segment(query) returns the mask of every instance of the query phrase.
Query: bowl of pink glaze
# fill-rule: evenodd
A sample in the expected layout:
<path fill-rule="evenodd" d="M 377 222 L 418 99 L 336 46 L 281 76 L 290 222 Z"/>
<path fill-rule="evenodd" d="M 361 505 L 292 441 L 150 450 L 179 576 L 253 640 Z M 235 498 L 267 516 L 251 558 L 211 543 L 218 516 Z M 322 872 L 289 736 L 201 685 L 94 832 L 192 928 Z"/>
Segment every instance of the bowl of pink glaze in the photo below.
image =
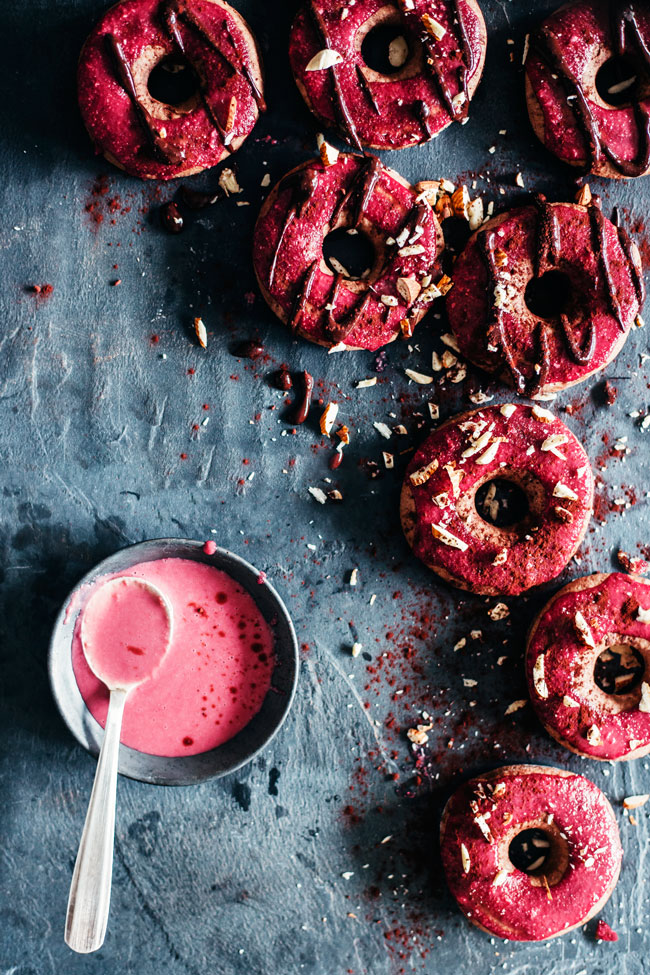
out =
<path fill-rule="evenodd" d="M 214 544 L 182 539 L 158 539 L 132 545 L 105 559 L 81 580 L 65 602 L 57 618 L 50 643 L 49 669 L 54 698 L 66 725 L 80 744 L 96 756 L 99 752 L 108 705 L 108 692 L 90 669 L 83 654 L 80 636 L 84 607 L 99 585 L 114 577 L 138 577 L 154 585 L 166 596 L 173 610 L 173 633 L 170 649 L 152 678 L 133 690 L 126 704 L 120 745 L 119 773 L 152 784 L 187 785 L 230 773 L 252 760 L 273 738 L 285 720 L 295 694 L 299 665 L 296 635 L 285 605 L 264 574 L 240 557 Z"/>

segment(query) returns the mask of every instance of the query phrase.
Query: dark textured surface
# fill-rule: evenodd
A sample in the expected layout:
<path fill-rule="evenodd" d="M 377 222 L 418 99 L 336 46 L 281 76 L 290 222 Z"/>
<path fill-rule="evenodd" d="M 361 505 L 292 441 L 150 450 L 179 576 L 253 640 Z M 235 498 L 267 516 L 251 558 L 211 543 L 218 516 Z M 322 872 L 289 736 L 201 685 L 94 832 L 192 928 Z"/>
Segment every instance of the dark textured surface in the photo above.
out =
<path fill-rule="evenodd" d="M 416 416 L 423 390 L 405 380 L 404 365 L 427 370 L 440 325 L 432 314 L 418 327 L 412 355 L 403 343 L 391 347 L 377 387 L 355 391 L 353 381 L 374 374 L 372 355 L 329 356 L 305 343 L 293 343 L 256 295 L 248 251 L 264 171 L 274 179 L 313 151 L 315 129 L 287 73 L 286 38 L 294 4 L 239 3 L 264 48 L 270 110 L 236 160 L 246 208 L 229 201 L 189 217 L 184 234 L 170 238 L 159 227 L 152 199 L 173 195 L 175 187 L 142 186 L 94 158 L 74 108 L 74 69 L 78 50 L 102 2 L 6 3 L 1 200 L 2 326 L 0 361 L 3 564 L 2 609 L 0 971 L 4 973 L 267 973 L 330 975 L 471 968 L 474 972 L 642 973 L 648 950 L 647 807 L 633 827 L 622 814 L 620 798 L 648 788 L 647 761 L 615 768 L 573 758 L 542 734 L 528 707 L 504 718 L 507 704 L 525 696 L 521 659 L 525 628 L 545 594 L 511 601 L 511 619 L 492 623 L 486 601 L 447 590 L 413 560 L 400 534 L 396 505 L 404 458 L 372 480 L 360 462 L 405 450 L 423 435 Z M 126 543 L 164 534 L 203 538 L 214 528 L 216 540 L 264 569 L 286 599 L 304 647 L 299 694 L 288 723 L 262 759 L 234 777 L 193 788 L 166 789 L 120 780 L 113 907 L 106 944 L 94 957 L 74 957 L 63 944 L 63 922 L 69 882 L 95 765 L 67 734 L 51 700 L 46 677 L 46 647 L 52 621 L 66 592 L 95 562 Z M 603 916 L 621 934 L 617 945 L 596 945 L 592 928 L 541 946 L 505 946 L 470 928 L 457 912 L 441 880 L 434 840 L 441 801 L 458 776 L 504 760 L 537 760 L 583 771 L 605 790 L 619 812 L 625 857 L 621 881 Z M 385 156 L 410 179 L 481 173 L 477 189 L 498 203 L 523 197 L 513 178 L 521 170 L 528 188 L 571 199 L 574 173 L 558 166 L 535 142 L 525 116 L 519 59 L 531 16 L 530 3 L 483 3 L 490 29 L 487 68 L 467 125 L 449 130 L 428 146 Z M 608 374 L 620 392 L 614 407 L 605 407 L 600 384 L 563 393 L 555 407 L 584 442 L 601 481 L 597 513 L 580 556 L 562 578 L 609 568 L 618 545 L 632 551 L 647 540 L 648 441 L 628 413 L 648 403 L 647 333 L 636 330 Z M 314 419 L 294 436 L 267 376 L 282 362 L 312 371 L 353 429 L 353 443 L 335 477 L 345 501 L 321 506 L 306 491 L 330 475 Z M 432 715 L 430 777 L 416 783 L 405 734 L 424 706 Z M 618 202 L 638 222 L 648 207 L 648 181 L 617 185 L 594 182 L 608 212 Z M 433 390 L 444 417 L 469 404 L 468 393 L 488 384 L 470 371 L 468 383 Z M 94 224 L 86 210 L 93 181 L 108 173 L 104 223 Z M 269 355 L 254 366 L 229 354 L 237 339 L 259 337 Z M 372 421 L 405 422 L 409 436 L 382 441 Z M 200 312 L 211 334 L 207 352 L 195 346 L 190 323 Z M 25 288 L 47 282 L 55 287 L 50 298 L 37 298 Z M 453 645 L 475 627 L 484 637 L 454 652 Z M 627 436 L 627 456 L 608 450 L 618 436 Z M 352 640 L 363 642 L 364 656 L 350 658 Z M 360 567 L 357 587 L 345 583 L 354 566 Z M 215 184 L 210 173 L 193 180 L 198 187 Z M 612 499 L 639 501 L 623 510 Z"/>

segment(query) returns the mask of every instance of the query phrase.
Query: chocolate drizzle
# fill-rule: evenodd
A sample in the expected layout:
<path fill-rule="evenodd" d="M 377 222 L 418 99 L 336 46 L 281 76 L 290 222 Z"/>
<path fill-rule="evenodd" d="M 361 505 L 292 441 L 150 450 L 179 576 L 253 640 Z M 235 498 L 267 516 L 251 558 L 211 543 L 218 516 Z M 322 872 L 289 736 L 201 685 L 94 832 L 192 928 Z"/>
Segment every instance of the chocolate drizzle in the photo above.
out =
<path fill-rule="evenodd" d="M 107 33 L 105 37 L 106 45 L 115 67 L 120 84 L 131 100 L 142 128 L 151 144 L 154 153 L 162 162 L 177 165 L 184 160 L 184 152 L 174 146 L 157 131 L 154 121 L 140 101 L 130 66 L 123 49 L 122 45 L 112 33 Z"/>
<path fill-rule="evenodd" d="M 297 331 L 300 326 L 306 307 L 320 262 L 318 257 L 311 264 L 305 273 L 301 287 L 294 301 L 289 320 L 289 325 L 292 331 Z"/>
<path fill-rule="evenodd" d="M 360 65 L 356 65 L 356 70 L 357 78 L 360 86 L 368 100 L 375 114 L 380 114 L 380 110 L 371 88 Z"/>
<path fill-rule="evenodd" d="M 597 119 L 589 102 L 581 80 L 568 67 L 556 35 L 544 24 L 530 40 L 534 51 L 560 79 L 567 94 L 567 103 L 571 105 L 575 120 L 584 139 L 588 152 L 590 169 L 596 169 L 601 165 L 603 155 L 625 177 L 635 177 L 644 174 L 650 165 L 650 110 L 637 99 L 634 103 L 634 114 L 638 137 L 638 151 L 634 160 L 623 160 L 604 142 Z M 636 55 L 650 68 L 650 51 L 641 34 L 635 11 L 634 0 L 610 0 L 610 30 L 613 54 L 620 56 L 626 54 Z"/>
<path fill-rule="evenodd" d="M 363 152 L 363 147 L 346 102 L 337 72 L 338 65 L 334 64 L 329 70 L 332 83 L 334 102 L 339 118 L 339 122 L 349 138 L 359 151 Z M 316 6 L 317 0 L 310 0 L 307 6 L 315 30 L 319 38 L 320 44 L 327 49 L 331 49 L 331 42 L 325 21 Z"/>
<path fill-rule="evenodd" d="M 442 52 L 438 42 L 424 28 L 420 14 L 416 11 L 403 9 L 405 23 L 411 24 L 420 38 L 425 54 L 424 64 L 435 81 L 447 111 L 454 121 L 461 121 L 467 117 L 469 112 L 468 80 L 475 70 L 475 60 L 465 20 L 461 8 L 462 0 L 450 0 L 451 12 L 449 19 L 451 30 L 455 36 L 458 55 L 456 59 L 457 91 L 449 84 L 450 68 L 453 73 L 454 64 L 449 55 Z M 456 97 L 462 93 L 463 99 Z M 418 118 L 422 123 L 422 118 L 420 114 Z"/>
<path fill-rule="evenodd" d="M 599 207 L 592 205 L 589 210 L 592 238 L 592 245 L 594 249 L 605 288 L 610 309 L 618 324 L 621 331 L 625 331 L 625 320 L 612 275 L 610 266 L 606 236 L 606 221 Z"/>

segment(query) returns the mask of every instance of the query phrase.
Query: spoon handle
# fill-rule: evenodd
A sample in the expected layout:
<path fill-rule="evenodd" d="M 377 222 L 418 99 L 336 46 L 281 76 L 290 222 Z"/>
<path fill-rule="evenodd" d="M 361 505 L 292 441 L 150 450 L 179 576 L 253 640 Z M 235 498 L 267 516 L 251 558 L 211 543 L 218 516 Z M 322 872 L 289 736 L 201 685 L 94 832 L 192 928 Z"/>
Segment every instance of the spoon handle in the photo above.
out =
<path fill-rule="evenodd" d="M 127 691 L 116 689 L 110 691 L 110 700 L 103 741 L 100 752 L 92 792 L 73 874 L 68 902 L 65 933 L 65 941 L 73 951 L 87 953 L 99 949 L 104 941 L 109 911 L 111 888 L 114 839 L 117 774 L 121 726 Z"/>

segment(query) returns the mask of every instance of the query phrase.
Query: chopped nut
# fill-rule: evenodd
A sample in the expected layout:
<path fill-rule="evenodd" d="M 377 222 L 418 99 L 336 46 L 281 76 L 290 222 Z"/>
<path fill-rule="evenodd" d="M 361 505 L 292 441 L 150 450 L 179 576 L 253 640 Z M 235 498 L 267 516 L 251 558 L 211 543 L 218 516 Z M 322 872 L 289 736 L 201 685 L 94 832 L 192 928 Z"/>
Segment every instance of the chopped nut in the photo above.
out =
<path fill-rule="evenodd" d="M 579 497 L 572 489 L 560 482 L 557 482 L 553 490 L 553 496 L 556 497 L 569 500 L 578 501 Z M 542 450 L 544 450 L 544 444 L 542 444 Z"/>
<path fill-rule="evenodd" d="M 436 286 L 441 295 L 446 295 L 453 286 L 453 282 L 451 278 L 447 275 L 443 275 L 436 284 Z"/>
<path fill-rule="evenodd" d="M 472 232 L 476 231 L 481 225 L 484 219 L 484 207 L 482 197 L 478 197 L 469 203 L 467 210 L 467 218 L 469 222 L 469 227 Z"/>
<path fill-rule="evenodd" d="M 319 503 L 324 504 L 326 503 L 327 497 L 324 491 L 317 487 L 311 487 L 311 486 L 307 488 L 309 492 Z"/>
<path fill-rule="evenodd" d="M 408 57 L 409 51 L 407 43 L 404 37 L 400 35 L 392 40 L 389 45 L 388 54 L 389 63 L 394 67 L 401 67 L 406 61 Z"/>
<path fill-rule="evenodd" d="M 495 876 L 492 882 L 492 886 L 497 887 L 502 886 L 507 880 L 509 875 L 508 871 L 504 869 L 500 869 Z"/>
<path fill-rule="evenodd" d="M 425 745 L 428 741 L 428 736 L 427 732 L 433 727 L 432 724 L 420 724 L 415 728 L 407 729 L 407 736 L 412 743 L 420 746 Z"/>
<path fill-rule="evenodd" d="M 585 207 L 589 206 L 592 200 L 592 195 L 589 184 L 586 184 L 580 188 L 576 195 L 576 203 L 580 205 Z"/>
<path fill-rule="evenodd" d="M 464 475 L 464 471 L 459 470 L 453 464 L 444 465 L 444 470 L 447 472 L 452 485 L 452 489 L 454 496 L 458 493 L 460 482 Z"/>
<path fill-rule="evenodd" d="M 390 427 L 386 424 L 382 422 L 373 422 L 373 425 L 383 438 L 389 439 L 392 434 Z"/>
<path fill-rule="evenodd" d="M 558 448 L 569 442 L 569 436 L 562 434 L 552 434 L 545 438 L 541 445 L 541 450 L 545 452 L 552 452 L 553 454 L 561 459 L 565 459 L 565 455 L 560 452 Z"/>
<path fill-rule="evenodd" d="M 434 504 L 441 508 L 448 507 L 450 502 L 449 500 L 449 496 L 447 492 L 442 492 L 430 498 Z"/>
<path fill-rule="evenodd" d="M 355 567 L 350 571 L 348 579 L 348 584 L 351 586 L 356 586 L 358 582 L 358 568 Z"/>
<path fill-rule="evenodd" d="M 437 540 L 450 547 L 458 549 L 461 551 L 466 551 L 468 547 L 468 544 L 454 535 L 442 526 L 434 524 L 431 524 L 431 530 L 433 535 Z"/>
<path fill-rule="evenodd" d="M 383 451 L 382 455 L 384 463 L 386 469 L 394 469 L 394 455 L 390 453 Z"/>
<path fill-rule="evenodd" d="M 331 436 L 332 429 L 338 413 L 338 404 L 334 403 L 328 403 L 323 412 L 320 418 L 320 430 L 323 435 L 327 436 Z"/>
<path fill-rule="evenodd" d="M 508 552 L 507 548 L 502 548 L 497 554 L 492 561 L 492 565 L 497 566 L 504 564 L 508 558 Z"/>
<path fill-rule="evenodd" d="M 446 28 L 431 16 L 427 13 L 424 13 L 421 18 L 424 27 L 428 34 L 438 41 L 442 39 L 446 33 Z"/>
<path fill-rule="evenodd" d="M 464 874 L 470 873 L 469 872 L 471 864 L 469 854 L 465 844 L 461 843 L 460 848 L 461 858 L 461 862 Z"/>
<path fill-rule="evenodd" d="M 305 71 L 316 71 L 330 68 L 340 63 L 344 60 L 341 54 L 331 49 L 323 49 L 313 56 L 306 66 Z"/>
<path fill-rule="evenodd" d="M 413 275 L 398 278 L 396 284 L 397 291 L 407 304 L 410 305 L 416 300 L 422 288 Z"/>
<path fill-rule="evenodd" d="M 398 304 L 398 298 L 392 295 L 385 294 L 380 296 L 381 303 L 388 307 L 396 307 Z"/>
<path fill-rule="evenodd" d="M 486 465 L 491 463 L 495 458 L 501 442 L 501 438 L 498 438 L 493 441 L 481 456 L 476 458 L 475 463 L 479 465 Z"/>
<path fill-rule="evenodd" d="M 242 192 L 241 188 L 238 183 L 235 173 L 231 168 L 224 168 L 221 172 L 218 179 L 218 184 L 226 195 L 227 196 L 234 195 Z"/>
<path fill-rule="evenodd" d="M 524 180 L 523 176 L 521 172 L 517 172 L 515 179 L 515 181 L 516 185 L 522 188 L 524 188 Z"/>
<path fill-rule="evenodd" d="M 576 611 L 574 618 L 574 625 L 577 634 L 583 643 L 590 648 L 595 649 L 596 645 L 591 629 L 584 616 L 580 611 Z"/>
<path fill-rule="evenodd" d="M 547 699 L 549 695 L 548 687 L 545 680 L 544 667 L 544 654 L 539 654 L 535 662 L 533 670 L 533 681 L 535 690 L 539 697 L 543 699 Z"/>
<path fill-rule="evenodd" d="M 362 380 L 355 382 L 355 388 L 359 389 L 372 387 L 377 384 L 377 377 L 373 377 Z"/>
<path fill-rule="evenodd" d="M 440 415 L 439 408 L 438 404 L 428 401 L 428 408 L 431 420 L 438 420 Z"/>
<path fill-rule="evenodd" d="M 513 702 L 508 706 L 505 712 L 506 716 L 519 710 L 523 708 L 527 704 L 527 700 L 521 699 Z"/>
<path fill-rule="evenodd" d="M 434 458 L 430 463 L 410 474 L 410 481 L 415 486 L 420 486 L 428 481 L 431 476 L 438 468 L 439 464 L 438 460 Z"/>
<path fill-rule="evenodd" d="M 408 378 L 419 384 L 427 385 L 433 382 L 433 377 L 410 369 L 406 369 L 405 373 Z"/>
<path fill-rule="evenodd" d="M 572 708 L 579 708 L 580 704 L 572 698 L 564 694 L 562 703 L 567 707 Z"/>
<path fill-rule="evenodd" d="M 494 621 L 498 621 L 506 618 L 510 615 L 510 611 L 507 605 L 503 602 L 499 602 L 493 607 L 487 611 L 487 615 Z"/>
<path fill-rule="evenodd" d="M 203 321 L 200 317 L 194 318 L 194 327 L 196 336 L 200 346 L 205 349 L 207 346 L 207 331 Z"/>
<path fill-rule="evenodd" d="M 467 219 L 467 210 L 469 203 L 469 194 L 466 186 L 463 185 L 458 187 L 451 196 L 453 212 L 455 216 Z"/>
<path fill-rule="evenodd" d="M 638 706 L 639 711 L 646 713 L 650 713 L 650 685 L 644 681 L 641 685 L 641 697 Z"/>
<path fill-rule="evenodd" d="M 398 256 L 403 257 L 417 256 L 425 253 L 425 249 L 423 245 L 417 244 L 413 244 L 415 245 L 403 246 L 398 251 Z"/>
<path fill-rule="evenodd" d="M 319 145 L 319 150 L 320 156 L 323 166 L 328 167 L 337 163 L 340 154 L 338 150 L 327 142 L 322 136 Z"/>
<path fill-rule="evenodd" d="M 650 609 L 645 609 L 639 606 L 637 612 L 637 621 L 646 624 L 650 623 Z"/>
<path fill-rule="evenodd" d="M 623 798 L 623 807 L 626 809 L 635 809 L 644 805 L 650 798 L 650 794 L 639 794 Z"/>
<path fill-rule="evenodd" d="M 341 425 L 339 429 L 336 432 L 336 436 L 340 439 L 341 443 L 345 445 L 349 445 L 350 441 L 349 428 L 345 425 Z"/>
<path fill-rule="evenodd" d="M 553 422 L 555 418 L 552 413 L 534 404 L 531 411 L 533 417 L 539 421 L 545 423 L 549 423 Z"/>
<path fill-rule="evenodd" d="M 485 816 L 479 814 L 474 817 L 474 822 L 479 828 L 481 832 L 484 837 L 489 843 L 493 842 L 491 831 L 487 822 Z"/>
<path fill-rule="evenodd" d="M 596 725 L 592 725 L 588 730 L 586 734 L 586 739 L 589 744 L 594 747 L 602 744 L 602 738 L 600 730 Z"/>
<path fill-rule="evenodd" d="M 516 406 L 513 404 L 503 404 L 500 409 L 500 413 L 508 420 L 516 411 Z"/>
<path fill-rule="evenodd" d="M 353 642 L 351 649 L 351 656 L 356 657 L 360 655 L 362 648 L 362 644 L 359 642 Z"/>
<path fill-rule="evenodd" d="M 414 330 L 413 321 L 407 317 L 400 319 L 400 331 L 403 338 L 408 338 L 412 337 Z"/>

